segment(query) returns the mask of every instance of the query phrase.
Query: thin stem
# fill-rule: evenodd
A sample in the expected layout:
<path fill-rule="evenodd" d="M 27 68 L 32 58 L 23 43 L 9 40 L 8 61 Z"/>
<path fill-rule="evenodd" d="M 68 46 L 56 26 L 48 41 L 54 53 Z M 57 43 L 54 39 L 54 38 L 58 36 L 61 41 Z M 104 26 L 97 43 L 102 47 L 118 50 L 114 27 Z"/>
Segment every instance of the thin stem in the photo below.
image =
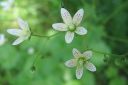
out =
<path fill-rule="evenodd" d="M 58 32 L 54 34 L 49 36 L 44 35 L 40 35 L 32 33 L 31 36 L 41 37 L 44 38 L 48 38 L 48 39 L 53 37 L 57 35 L 58 34 L 60 34 Z"/>
<path fill-rule="evenodd" d="M 93 52 L 105 55 L 118 56 L 118 57 L 121 56 L 126 56 L 123 54 L 121 55 L 110 53 L 103 52 L 92 49 L 91 49 Z"/>
<path fill-rule="evenodd" d="M 37 70 L 36 69 L 35 65 L 39 55 L 39 52 L 35 57 L 32 64 L 31 70 L 33 71 Z"/>
<path fill-rule="evenodd" d="M 128 56 L 128 53 L 122 54 L 120 55 L 112 53 L 108 53 L 100 51 L 95 50 L 93 49 L 89 49 L 96 53 L 102 54 L 105 55 L 118 56 L 118 57 L 123 56 L 124 58 L 127 54 Z"/>
<path fill-rule="evenodd" d="M 122 42 L 128 44 L 128 40 L 126 39 L 114 37 L 112 36 L 105 35 L 102 37 L 104 37 L 111 40 L 116 41 Z"/>
<path fill-rule="evenodd" d="M 59 0 L 61 1 L 61 8 L 64 8 L 64 4 L 63 0 Z"/>
<path fill-rule="evenodd" d="M 38 58 L 39 54 L 38 53 L 35 57 L 34 61 L 33 62 L 32 66 L 35 66 L 36 61 Z"/>
<path fill-rule="evenodd" d="M 48 36 L 40 35 L 36 34 L 32 34 L 31 36 L 41 37 L 48 38 L 50 37 Z"/>
<path fill-rule="evenodd" d="M 32 71 L 33 69 L 36 70 L 36 66 L 35 66 L 38 59 L 41 58 L 42 58 L 42 52 L 38 51 L 34 57 L 34 59 L 32 65 Z"/>

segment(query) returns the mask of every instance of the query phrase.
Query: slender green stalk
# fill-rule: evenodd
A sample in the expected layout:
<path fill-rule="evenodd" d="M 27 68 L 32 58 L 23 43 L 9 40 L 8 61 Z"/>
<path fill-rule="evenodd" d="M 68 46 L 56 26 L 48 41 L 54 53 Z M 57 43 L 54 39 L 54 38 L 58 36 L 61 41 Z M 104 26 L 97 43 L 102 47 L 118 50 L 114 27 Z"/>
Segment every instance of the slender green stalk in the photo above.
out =
<path fill-rule="evenodd" d="M 57 35 L 58 34 L 60 34 L 58 32 L 54 34 L 49 36 L 44 35 L 40 35 L 32 33 L 31 36 L 41 37 L 44 38 L 48 38 L 48 39 L 53 37 Z"/>
<path fill-rule="evenodd" d="M 63 0 L 59 0 L 61 1 L 61 8 L 64 8 L 64 4 Z"/>
<path fill-rule="evenodd" d="M 121 56 L 125 56 L 125 54 L 120 55 L 111 53 L 107 53 L 105 52 L 99 51 L 92 49 L 91 49 L 93 52 L 105 55 L 115 56 L 119 56 L 117 57 Z"/>
<path fill-rule="evenodd" d="M 100 54 L 113 56 L 122 57 L 120 56 L 124 57 L 128 55 L 128 52 L 120 55 L 118 54 L 110 53 L 99 51 L 93 49 L 89 49 L 91 50 L 95 53 L 99 53 Z"/>
<path fill-rule="evenodd" d="M 104 37 L 111 40 L 116 41 L 122 42 L 128 44 L 128 40 L 126 39 L 114 37 L 112 36 L 105 35 L 102 37 Z"/>
<path fill-rule="evenodd" d="M 36 62 L 40 55 L 40 53 L 37 53 L 37 54 L 34 59 L 32 65 L 31 70 L 34 71 L 36 70 L 36 65 L 35 67 Z"/>

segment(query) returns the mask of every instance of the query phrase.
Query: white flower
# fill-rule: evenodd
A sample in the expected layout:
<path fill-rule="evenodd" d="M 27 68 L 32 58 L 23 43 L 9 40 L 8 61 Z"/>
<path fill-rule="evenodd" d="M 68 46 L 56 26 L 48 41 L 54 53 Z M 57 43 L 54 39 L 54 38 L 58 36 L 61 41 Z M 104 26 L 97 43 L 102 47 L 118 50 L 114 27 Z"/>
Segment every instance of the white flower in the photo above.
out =
<path fill-rule="evenodd" d="M 58 31 L 67 31 L 66 35 L 65 36 L 66 43 L 71 43 L 74 37 L 74 34 L 77 33 L 79 35 L 83 35 L 87 34 L 87 30 L 83 27 L 79 26 L 79 25 L 81 22 L 84 14 L 84 10 L 82 9 L 78 10 L 74 16 L 73 15 L 73 19 L 70 14 L 65 8 L 61 8 L 61 15 L 64 22 L 65 23 L 56 23 L 52 25 L 53 28 Z"/>
<path fill-rule="evenodd" d="M 11 8 L 14 2 L 14 0 L 8 0 L 4 2 L 0 2 L 2 3 L 0 5 L 4 8 L 2 9 L 6 11 L 9 10 Z"/>
<path fill-rule="evenodd" d="M 82 54 L 76 49 L 75 48 L 72 50 L 74 58 L 69 60 L 65 62 L 65 65 L 68 67 L 75 67 L 76 65 L 76 78 L 79 79 L 82 77 L 83 73 L 83 69 L 85 66 L 87 70 L 88 68 L 88 70 L 93 72 L 96 71 L 96 67 L 89 61 L 92 56 L 92 51 L 86 51 Z"/>
<path fill-rule="evenodd" d="M 20 28 L 18 29 L 8 29 L 7 32 L 13 35 L 18 37 L 19 38 L 15 40 L 12 45 L 17 45 L 24 41 L 25 40 L 26 40 L 31 36 L 31 32 L 29 28 L 28 23 L 24 21 L 20 18 L 18 18 L 18 23 Z"/>
<path fill-rule="evenodd" d="M 33 47 L 29 47 L 31 48 L 28 48 L 28 54 L 30 55 L 34 54 L 35 50 Z"/>
<path fill-rule="evenodd" d="M 4 34 L 0 34 L 0 46 L 1 46 L 5 43 L 6 39 Z"/>

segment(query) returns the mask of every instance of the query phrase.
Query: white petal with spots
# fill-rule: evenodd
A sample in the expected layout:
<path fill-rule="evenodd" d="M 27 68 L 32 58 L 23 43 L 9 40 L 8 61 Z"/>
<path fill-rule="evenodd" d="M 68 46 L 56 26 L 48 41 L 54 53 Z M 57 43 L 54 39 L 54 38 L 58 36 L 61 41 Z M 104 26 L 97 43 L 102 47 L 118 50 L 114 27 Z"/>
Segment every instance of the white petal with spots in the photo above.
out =
<path fill-rule="evenodd" d="M 85 66 L 88 70 L 93 72 L 97 70 L 96 69 L 95 65 L 94 65 L 90 62 L 86 62 Z"/>
<path fill-rule="evenodd" d="M 81 79 L 81 78 L 83 74 L 83 66 L 77 66 L 76 73 L 76 77 L 77 79 Z"/>
<path fill-rule="evenodd" d="M 66 25 L 63 23 L 56 23 L 52 25 L 53 28 L 58 31 L 67 31 L 68 30 L 67 27 L 68 29 L 67 25 Z"/>
<path fill-rule="evenodd" d="M 73 23 L 77 26 L 81 23 L 84 13 L 84 11 L 85 10 L 81 9 L 77 11 L 73 18 Z"/>
<path fill-rule="evenodd" d="M 71 43 L 74 37 L 74 32 L 72 32 L 68 31 L 65 36 L 66 43 Z"/>
<path fill-rule="evenodd" d="M 78 57 L 82 54 L 75 48 L 73 48 L 72 53 L 73 51 L 73 56 L 76 58 L 80 58 Z"/>
<path fill-rule="evenodd" d="M 64 23 L 68 25 L 72 24 L 72 18 L 70 14 L 65 8 L 61 8 L 61 15 L 64 22 Z"/>
<path fill-rule="evenodd" d="M 87 60 L 91 58 L 92 56 L 92 51 L 85 51 L 83 54 Z"/>
<path fill-rule="evenodd" d="M 83 35 L 87 34 L 87 29 L 86 29 L 83 27 L 77 27 L 75 32 L 80 35 Z"/>
<path fill-rule="evenodd" d="M 77 63 L 77 60 L 76 59 L 73 59 L 66 61 L 65 64 L 67 67 L 75 67 Z"/>

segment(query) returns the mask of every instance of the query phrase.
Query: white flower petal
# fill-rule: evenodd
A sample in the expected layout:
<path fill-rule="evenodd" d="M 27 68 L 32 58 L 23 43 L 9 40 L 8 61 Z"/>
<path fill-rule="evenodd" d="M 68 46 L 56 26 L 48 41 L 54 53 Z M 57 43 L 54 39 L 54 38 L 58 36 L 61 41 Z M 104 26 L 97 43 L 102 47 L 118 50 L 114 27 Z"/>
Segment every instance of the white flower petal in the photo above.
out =
<path fill-rule="evenodd" d="M 63 23 L 56 23 L 52 25 L 53 28 L 58 31 L 67 31 L 68 29 L 67 30 L 67 25 L 66 25 Z"/>
<path fill-rule="evenodd" d="M 17 45 L 24 41 L 24 38 L 20 37 L 14 41 L 12 45 Z"/>
<path fill-rule="evenodd" d="M 0 46 L 4 44 L 6 40 L 5 35 L 4 34 L 0 34 Z"/>
<path fill-rule="evenodd" d="M 0 34 L 0 41 L 3 41 L 5 38 L 4 34 Z"/>
<path fill-rule="evenodd" d="M 75 32 L 80 35 L 83 35 L 87 34 L 87 29 L 86 29 L 83 27 L 77 27 Z"/>
<path fill-rule="evenodd" d="M 93 72 L 96 71 L 96 67 L 90 62 L 86 62 L 85 65 L 85 66 L 88 70 Z"/>
<path fill-rule="evenodd" d="M 61 8 L 61 15 L 64 22 L 64 23 L 68 25 L 72 24 L 72 18 L 70 14 L 65 8 Z"/>
<path fill-rule="evenodd" d="M 22 30 L 18 29 L 8 29 L 7 31 L 8 33 L 13 35 L 16 36 L 20 36 L 22 32 Z"/>
<path fill-rule="evenodd" d="M 77 60 L 75 59 L 71 59 L 67 61 L 66 60 L 65 65 L 68 67 L 75 67 L 77 63 Z"/>
<path fill-rule="evenodd" d="M 85 56 L 87 60 L 91 58 L 92 56 L 92 51 L 86 51 L 82 54 Z"/>
<path fill-rule="evenodd" d="M 18 18 L 18 23 L 21 29 L 25 30 L 29 30 L 29 28 L 28 23 L 23 20 L 20 18 Z"/>
<path fill-rule="evenodd" d="M 34 54 L 35 50 L 33 47 L 29 47 L 31 48 L 28 48 L 28 54 L 30 55 Z"/>
<path fill-rule="evenodd" d="M 72 51 L 75 58 L 77 58 L 82 54 L 75 48 L 74 47 Z"/>
<path fill-rule="evenodd" d="M 77 26 L 81 23 L 84 13 L 84 11 L 85 10 L 81 9 L 77 11 L 73 18 L 73 23 Z"/>
<path fill-rule="evenodd" d="M 66 43 L 71 43 L 74 37 L 74 32 L 72 32 L 68 31 L 65 36 Z"/>
<path fill-rule="evenodd" d="M 83 66 L 77 66 L 76 73 L 76 77 L 77 79 L 81 79 L 81 78 L 83 74 Z"/>

